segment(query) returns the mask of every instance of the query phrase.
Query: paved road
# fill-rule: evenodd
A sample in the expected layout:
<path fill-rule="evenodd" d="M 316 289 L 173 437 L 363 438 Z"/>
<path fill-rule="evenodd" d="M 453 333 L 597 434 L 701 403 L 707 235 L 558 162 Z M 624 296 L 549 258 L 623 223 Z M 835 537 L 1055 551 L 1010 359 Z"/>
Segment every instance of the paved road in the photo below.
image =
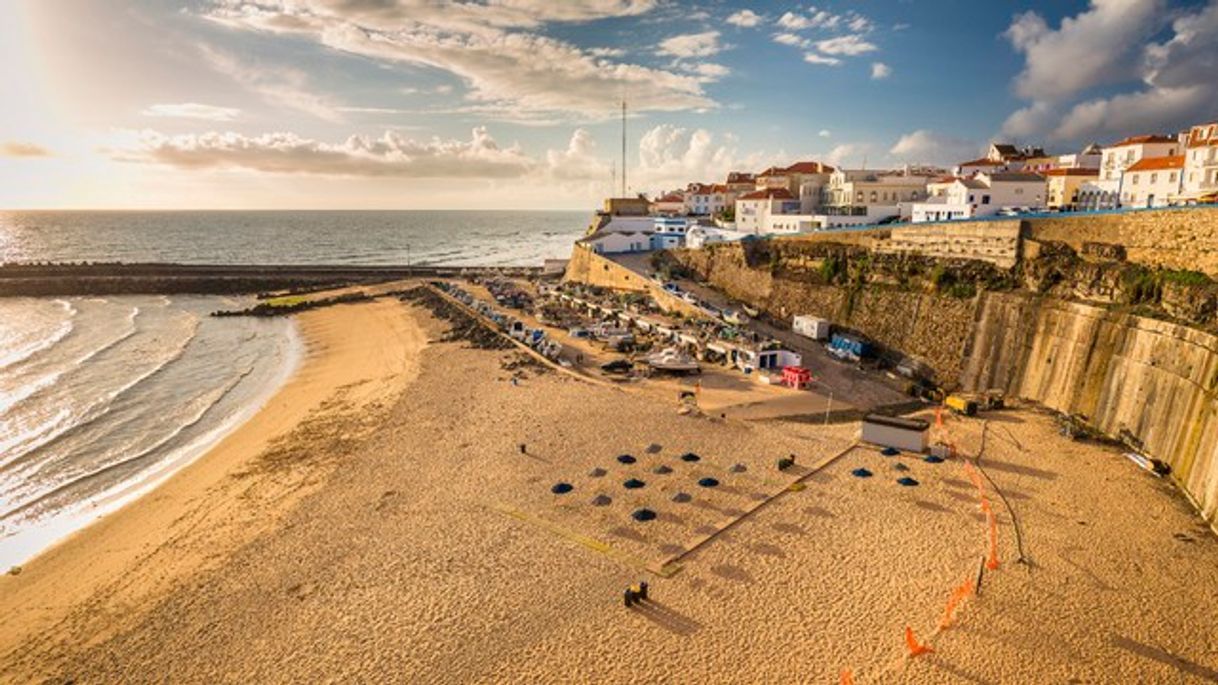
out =
<path fill-rule="evenodd" d="M 810 369 L 819 389 L 865 410 L 880 406 L 908 402 L 911 398 L 902 391 L 903 383 L 889 378 L 885 373 L 860 369 L 852 364 L 840 361 L 830 356 L 823 345 L 794 333 L 785 322 L 781 323 L 767 319 L 752 320 L 747 327 L 763 338 L 779 340 L 789 349 L 803 355 L 803 366 Z M 740 310 L 740 303 L 733 301 L 721 292 L 686 279 L 674 279 L 680 287 L 716 307 Z M 653 270 L 650 265 L 650 252 L 612 256 L 614 261 L 644 276 L 649 276 Z"/>

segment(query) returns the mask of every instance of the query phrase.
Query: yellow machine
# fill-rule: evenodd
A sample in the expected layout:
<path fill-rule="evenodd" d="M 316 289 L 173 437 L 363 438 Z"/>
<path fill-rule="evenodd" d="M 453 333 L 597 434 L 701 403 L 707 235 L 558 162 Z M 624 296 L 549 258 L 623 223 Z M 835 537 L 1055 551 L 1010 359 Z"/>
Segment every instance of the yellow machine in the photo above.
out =
<path fill-rule="evenodd" d="M 953 394 L 948 396 L 944 402 L 947 407 L 954 412 L 968 416 L 975 416 L 978 410 L 978 405 L 977 401 L 960 395 Z"/>

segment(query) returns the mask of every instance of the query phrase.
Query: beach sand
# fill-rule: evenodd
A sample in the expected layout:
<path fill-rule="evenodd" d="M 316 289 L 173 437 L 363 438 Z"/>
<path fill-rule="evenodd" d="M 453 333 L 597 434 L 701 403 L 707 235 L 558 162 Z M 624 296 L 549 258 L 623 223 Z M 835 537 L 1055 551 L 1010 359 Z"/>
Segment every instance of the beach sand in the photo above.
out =
<path fill-rule="evenodd" d="M 935 631 L 952 588 L 974 578 L 987 549 L 987 525 L 960 459 L 932 465 L 911 454 L 888 457 L 854 442 L 857 424 L 816 425 L 679 417 L 673 403 L 528 365 L 517 385 L 503 366 L 522 353 L 479 350 L 438 340 L 446 327 L 419 309 L 389 301 L 313 312 L 300 319 L 307 336 L 313 323 L 364 352 L 358 363 L 378 366 L 381 380 L 358 386 L 375 406 L 361 413 L 331 407 L 298 416 L 332 422 L 345 440 L 320 440 L 309 429 L 288 433 L 272 454 L 308 453 L 304 463 L 255 455 L 254 445 L 225 464 L 212 453 L 147 498 L 36 559 L 21 576 L 0 578 L 0 610 L 14 619 L 0 627 L 0 658 L 13 682 L 51 678 L 81 682 L 790 682 L 838 682 L 840 669 L 851 668 L 857 682 L 1209 682 L 1218 677 L 1218 640 L 1211 629 L 1218 607 L 1218 542 L 1169 484 L 1138 471 L 1110 447 L 1065 441 L 1047 416 L 1029 408 L 992 413 L 987 420 L 948 418 L 945 429 L 967 454 L 986 446 L 980 462 L 1012 509 L 985 483 L 997 515 L 1000 567 L 985 574 L 980 595 L 964 600 L 950 629 Z M 652 600 L 639 610 L 622 607 L 622 590 L 641 579 L 650 582 Z M 937 651 L 913 659 L 904 657 L 906 625 Z M 658 512 L 655 521 L 637 523 L 629 515 L 643 506 Z M 243 495 L 246 489 L 293 492 L 280 498 Z M 775 462 L 796 454 L 797 468 L 779 473 Z M 1018 563 L 1014 520 L 1030 563 Z M 145 536 L 134 549 L 120 527 Z M 565 496 L 550 493 L 558 481 L 575 487 Z M 719 488 L 699 488 L 704 476 L 719 479 Z M 903 475 L 918 479 L 916 488 L 896 484 Z M 646 482 L 641 489 L 623 487 L 629 477 Z M 851 476 L 861 466 L 873 472 L 871 479 Z M 365 310 L 362 323 L 343 319 Z"/>
<path fill-rule="evenodd" d="M 83 646 L 139 623 L 141 613 L 192 575 L 222 564 L 229 554 L 266 530 L 273 529 L 300 498 L 318 486 L 341 452 L 371 428 L 366 417 L 375 416 L 417 373 L 418 350 L 426 343 L 414 321 L 393 301 L 309 311 L 296 319 L 307 351 L 298 371 L 254 417 L 151 493 L 84 529 L 24 565 L 20 575 L 0 577 L 0 615 L 6 617 L 0 629 L 0 674 L 19 682 L 54 674 L 61 643 Z M 314 453 L 294 449 L 306 440 L 318 451 Z"/>

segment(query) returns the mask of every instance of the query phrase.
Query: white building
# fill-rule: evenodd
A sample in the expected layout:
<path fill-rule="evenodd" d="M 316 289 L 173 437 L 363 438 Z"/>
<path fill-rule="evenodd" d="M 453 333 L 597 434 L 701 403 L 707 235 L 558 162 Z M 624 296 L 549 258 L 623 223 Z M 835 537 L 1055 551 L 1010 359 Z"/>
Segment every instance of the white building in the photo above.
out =
<path fill-rule="evenodd" d="M 759 234 L 764 232 L 769 216 L 781 214 L 796 214 L 799 210 L 799 201 L 785 188 L 767 188 L 743 195 L 736 199 L 735 220 L 736 230 L 744 233 Z"/>
<path fill-rule="evenodd" d="M 1145 208 L 1166 206 L 1181 193 L 1181 180 L 1184 174 L 1185 155 L 1167 157 L 1151 157 L 1143 158 L 1126 169 L 1121 189 L 1121 204 L 1126 207 Z"/>
<path fill-rule="evenodd" d="M 1218 194 L 1218 121 L 1192 127 L 1187 135 L 1181 186 L 1178 199 L 1185 201 L 1197 201 Z"/>
<path fill-rule="evenodd" d="M 907 170 L 897 171 L 852 170 L 840 169 L 832 174 L 828 184 L 822 192 L 822 208 L 833 208 L 838 211 L 825 213 L 847 213 L 853 209 L 861 209 L 863 214 L 871 207 L 883 207 L 890 216 L 900 216 L 899 204 L 916 202 L 926 199 L 927 185 L 936 177 L 928 172 Z"/>
<path fill-rule="evenodd" d="M 736 194 L 728 189 L 725 184 L 712 184 L 692 183 L 687 187 L 684 197 L 684 213 L 693 216 L 713 216 L 734 205 Z"/>
<path fill-rule="evenodd" d="M 978 174 L 971 178 L 958 178 L 952 181 L 942 193 L 923 202 L 912 204 L 912 221 L 916 223 L 992 216 L 1004 209 L 1032 209 L 1044 207 L 1045 179 L 1037 174 L 1017 172 L 1000 172 L 991 174 Z"/>
<path fill-rule="evenodd" d="M 643 252 L 651 249 L 652 232 L 616 231 L 600 230 L 581 239 L 577 243 L 585 245 L 598 254 L 610 254 L 636 252 Z"/>
<path fill-rule="evenodd" d="M 1166 157 L 1175 156 L 1181 148 L 1178 138 L 1158 135 L 1142 135 L 1128 138 L 1102 149 L 1098 179 L 1085 185 L 1080 191 L 1079 202 L 1080 207 L 1086 209 L 1109 209 L 1121 206 L 1123 193 L 1122 186 L 1126 169 L 1144 158 Z"/>

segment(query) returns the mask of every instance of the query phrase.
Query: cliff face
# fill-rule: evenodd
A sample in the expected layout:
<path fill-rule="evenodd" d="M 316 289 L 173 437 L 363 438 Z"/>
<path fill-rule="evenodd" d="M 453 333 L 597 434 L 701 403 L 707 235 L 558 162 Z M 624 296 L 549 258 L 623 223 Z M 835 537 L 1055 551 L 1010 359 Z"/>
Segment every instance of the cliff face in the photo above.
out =
<path fill-rule="evenodd" d="M 1218 337 L 1184 325 L 1108 311 L 1095 306 L 1021 294 L 990 294 L 981 301 L 977 323 L 963 365 L 962 386 L 972 389 L 1001 388 L 1011 394 L 1041 403 L 1046 407 L 1087 417 L 1089 424 L 1107 435 L 1132 437 L 1148 453 L 1172 465 L 1174 477 L 1212 521 L 1218 509 Z"/>
<path fill-rule="evenodd" d="M 822 316 L 876 340 L 894 357 L 912 355 L 931 365 L 943 387 L 970 390 L 1000 389 L 1059 411 L 1082 415 L 1098 432 L 1142 446 L 1145 452 L 1172 465 L 1175 478 L 1211 522 L 1218 513 L 1218 285 L 1218 209 L 1191 209 L 1080 217 L 824 234 L 675 251 L 669 258 L 729 294 L 783 320 L 800 313 Z"/>

